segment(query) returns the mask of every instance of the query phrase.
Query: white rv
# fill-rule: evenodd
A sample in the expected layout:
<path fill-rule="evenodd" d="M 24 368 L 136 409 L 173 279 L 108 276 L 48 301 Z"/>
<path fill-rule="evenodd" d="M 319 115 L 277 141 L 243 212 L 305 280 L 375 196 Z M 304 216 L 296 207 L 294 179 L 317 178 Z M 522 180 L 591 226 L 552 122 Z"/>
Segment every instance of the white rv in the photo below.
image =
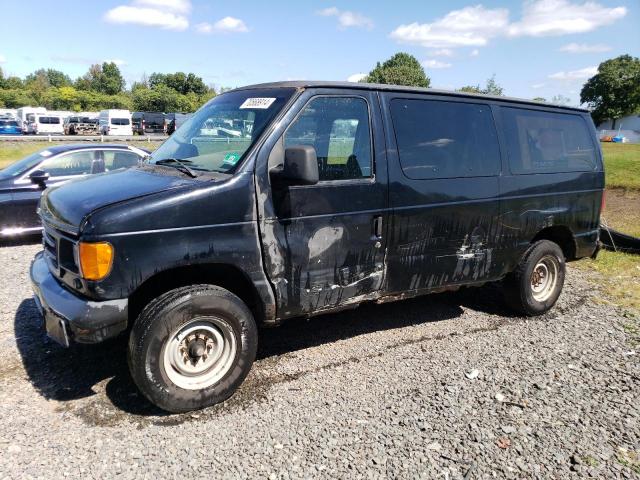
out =
<path fill-rule="evenodd" d="M 64 133 L 63 118 L 59 115 L 48 113 L 36 113 L 27 115 L 27 134 L 58 134 L 62 135 Z"/>
<path fill-rule="evenodd" d="M 132 116 L 130 110 L 112 109 L 100 111 L 99 118 L 99 133 L 103 135 L 116 135 L 131 136 L 133 135 L 132 124 Z"/>
<path fill-rule="evenodd" d="M 22 129 L 23 133 L 27 133 L 28 127 L 28 120 L 27 115 L 33 115 L 37 113 L 46 113 L 46 107 L 35 107 L 27 106 L 23 107 L 17 109 L 17 113 L 16 116 Z"/>

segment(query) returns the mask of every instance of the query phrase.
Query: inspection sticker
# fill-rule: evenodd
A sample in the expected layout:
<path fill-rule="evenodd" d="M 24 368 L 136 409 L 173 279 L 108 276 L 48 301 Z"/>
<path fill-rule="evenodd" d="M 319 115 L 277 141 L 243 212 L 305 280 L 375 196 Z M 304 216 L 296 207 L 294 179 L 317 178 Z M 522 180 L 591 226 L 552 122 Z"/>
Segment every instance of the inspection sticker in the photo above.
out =
<path fill-rule="evenodd" d="M 253 97 L 251 98 L 247 98 L 239 108 L 242 109 L 268 109 L 277 98 L 263 97 Z"/>
<path fill-rule="evenodd" d="M 240 159 L 242 154 L 234 152 L 231 152 L 226 154 L 224 158 L 223 163 L 229 165 L 235 165 Z"/>

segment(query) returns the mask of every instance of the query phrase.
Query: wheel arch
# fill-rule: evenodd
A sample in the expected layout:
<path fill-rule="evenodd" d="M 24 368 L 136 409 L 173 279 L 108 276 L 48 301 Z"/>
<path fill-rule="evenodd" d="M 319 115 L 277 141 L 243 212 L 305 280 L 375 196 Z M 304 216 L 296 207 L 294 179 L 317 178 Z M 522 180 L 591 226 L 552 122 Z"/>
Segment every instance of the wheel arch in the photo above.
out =
<path fill-rule="evenodd" d="M 255 285 L 246 273 L 236 266 L 222 263 L 207 263 L 181 266 L 160 271 L 144 281 L 129 297 L 129 325 L 133 323 L 144 308 L 151 300 L 168 291 L 181 287 L 198 284 L 210 284 L 225 288 L 240 298 L 252 312 L 257 323 L 262 323 L 265 318 L 265 305 Z"/>
<path fill-rule="evenodd" d="M 556 225 L 547 227 L 539 231 L 531 241 L 532 244 L 540 240 L 548 240 L 557 244 L 561 249 L 565 257 L 566 261 L 570 261 L 576 258 L 577 245 L 575 237 L 572 231 L 569 227 L 562 225 Z"/>

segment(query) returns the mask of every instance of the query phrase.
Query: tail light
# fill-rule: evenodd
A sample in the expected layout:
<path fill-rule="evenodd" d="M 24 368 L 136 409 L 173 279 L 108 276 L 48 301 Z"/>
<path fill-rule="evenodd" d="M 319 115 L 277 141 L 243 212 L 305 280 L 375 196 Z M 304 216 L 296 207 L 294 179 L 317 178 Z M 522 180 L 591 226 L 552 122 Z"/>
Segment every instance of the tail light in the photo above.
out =
<path fill-rule="evenodd" d="M 606 190 L 603 190 L 602 194 L 601 203 L 601 212 L 603 212 L 606 206 Z"/>

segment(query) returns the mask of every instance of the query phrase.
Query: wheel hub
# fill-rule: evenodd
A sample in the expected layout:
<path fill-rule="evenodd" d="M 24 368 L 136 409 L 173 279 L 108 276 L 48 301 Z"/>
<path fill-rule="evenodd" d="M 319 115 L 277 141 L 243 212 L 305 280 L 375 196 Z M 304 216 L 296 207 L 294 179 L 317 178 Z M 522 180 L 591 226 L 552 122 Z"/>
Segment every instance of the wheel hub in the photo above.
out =
<path fill-rule="evenodd" d="M 169 336 L 164 345 L 163 364 L 165 372 L 171 381 L 179 387 L 187 389 L 198 389 L 205 388 L 216 382 L 225 375 L 231 366 L 237 350 L 237 341 L 234 333 L 227 323 L 219 318 L 194 319 L 181 327 Z"/>
<path fill-rule="evenodd" d="M 547 255 L 540 259 L 538 263 L 535 266 L 531 274 L 530 283 L 532 294 L 535 300 L 542 302 L 545 301 L 553 295 L 556 287 L 559 268 L 557 259 L 553 256 Z"/>

